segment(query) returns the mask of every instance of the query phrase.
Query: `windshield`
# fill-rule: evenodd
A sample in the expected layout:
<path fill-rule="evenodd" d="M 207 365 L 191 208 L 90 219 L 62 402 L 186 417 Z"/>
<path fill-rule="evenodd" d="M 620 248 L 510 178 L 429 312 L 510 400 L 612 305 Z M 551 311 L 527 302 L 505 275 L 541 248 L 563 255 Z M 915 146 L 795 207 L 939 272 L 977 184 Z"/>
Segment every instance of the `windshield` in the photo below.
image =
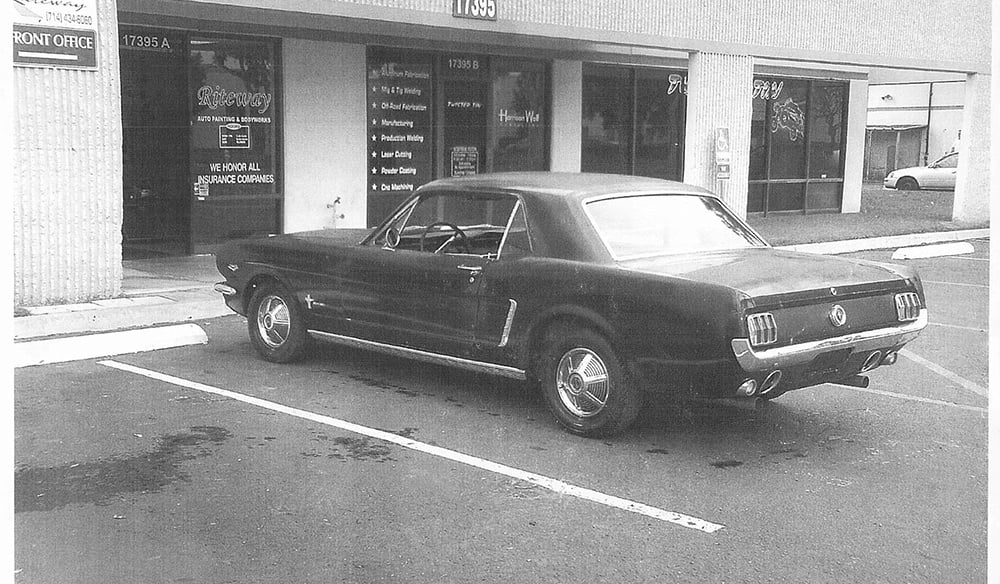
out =
<path fill-rule="evenodd" d="M 735 217 L 716 198 L 691 195 L 644 195 L 617 197 L 590 201 L 585 204 L 586 212 L 612 256 L 619 260 L 661 255 L 738 248 L 767 246 L 764 241 Z"/>

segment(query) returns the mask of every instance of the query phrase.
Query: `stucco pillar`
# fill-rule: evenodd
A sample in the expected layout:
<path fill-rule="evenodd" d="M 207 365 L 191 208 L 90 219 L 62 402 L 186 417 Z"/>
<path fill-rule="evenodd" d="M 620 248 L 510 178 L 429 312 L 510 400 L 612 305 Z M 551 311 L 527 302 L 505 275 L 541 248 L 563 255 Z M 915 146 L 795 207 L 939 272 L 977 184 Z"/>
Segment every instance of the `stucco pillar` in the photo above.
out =
<path fill-rule="evenodd" d="M 582 146 L 582 103 L 583 83 L 582 62 L 557 60 L 553 64 L 553 96 L 551 130 L 550 167 L 552 171 L 579 172 L 581 168 Z"/>
<path fill-rule="evenodd" d="M 953 220 L 967 222 L 987 221 L 990 216 L 990 135 L 991 122 L 990 105 L 991 94 L 990 90 L 991 74 L 973 74 L 967 76 L 966 83 L 963 127 L 960 144 L 960 152 L 953 211 Z"/>
<path fill-rule="evenodd" d="M 12 73 L 13 165 L 13 217 L 14 303 L 21 306 L 80 302 L 120 295 L 123 276 L 122 257 L 122 125 L 118 27 L 116 0 L 96 0 L 96 68 L 78 68 L 15 66 Z M 48 3 L 64 9 L 66 3 Z"/>
<path fill-rule="evenodd" d="M 716 192 L 733 211 L 742 217 L 746 217 L 752 109 L 753 58 L 749 56 L 699 52 L 690 54 L 688 71 L 688 90 L 686 128 L 684 181 Z M 731 178 L 717 180 L 715 170 L 715 137 L 717 128 L 728 128 L 731 154 Z"/>
<path fill-rule="evenodd" d="M 843 192 L 841 211 L 845 213 L 860 213 L 863 186 L 868 98 L 868 80 L 851 80 L 849 87 L 847 131 L 845 151 Z"/>

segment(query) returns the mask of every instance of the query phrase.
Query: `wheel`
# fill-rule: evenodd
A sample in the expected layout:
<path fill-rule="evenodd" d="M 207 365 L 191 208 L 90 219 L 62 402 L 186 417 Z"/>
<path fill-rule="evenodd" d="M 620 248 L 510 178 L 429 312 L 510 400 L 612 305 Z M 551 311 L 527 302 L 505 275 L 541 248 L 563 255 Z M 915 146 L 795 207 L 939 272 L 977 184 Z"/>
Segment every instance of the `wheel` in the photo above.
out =
<path fill-rule="evenodd" d="M 913 191 L 920 190 L 919 185 L 915 179 L 911 177 L 902 177 L 897 182 L 897 190 L 906 191 Z"/>
<path fill-rule="evenodd" d="M 638 415 L 641 405 L 640 391 L 629 382 L 617 357 L 609 344 L 602 336 L 591 330 L 560 325 L 549 330 L 543 341 L 541 361 L 537 370 L 539 384 L 550 410 L 561 425 L 572 433 L 585 436 L 606 436 L 623 432 L 632 424 Z"/>
<path fill-rule="evenodd" d="M 247 314 L 249 336 L 255 349 L 260 356 L 269 361 L 282 363 L 297 360 L 303 356 L 308 344 L 304 319 L 299 306 L 290 293 L 280 284 L 264 284 L 256 289 L 251 298 Z"/>

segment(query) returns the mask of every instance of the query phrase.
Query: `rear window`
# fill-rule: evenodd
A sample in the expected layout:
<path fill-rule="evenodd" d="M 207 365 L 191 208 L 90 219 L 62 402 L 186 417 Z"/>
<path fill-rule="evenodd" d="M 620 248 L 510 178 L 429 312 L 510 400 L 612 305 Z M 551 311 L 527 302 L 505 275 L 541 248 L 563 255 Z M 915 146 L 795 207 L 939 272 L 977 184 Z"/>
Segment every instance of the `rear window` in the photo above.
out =
<path fill-rule="evenodd" d="M 585 203 L 586 212 L 608 250 L 615 259 L 629 259 L 662 255 L 738 248 L 767 246 L 765 242 L 730 212 L 716 198 L 693 195 L 633 195 L 593 200 Z"/>

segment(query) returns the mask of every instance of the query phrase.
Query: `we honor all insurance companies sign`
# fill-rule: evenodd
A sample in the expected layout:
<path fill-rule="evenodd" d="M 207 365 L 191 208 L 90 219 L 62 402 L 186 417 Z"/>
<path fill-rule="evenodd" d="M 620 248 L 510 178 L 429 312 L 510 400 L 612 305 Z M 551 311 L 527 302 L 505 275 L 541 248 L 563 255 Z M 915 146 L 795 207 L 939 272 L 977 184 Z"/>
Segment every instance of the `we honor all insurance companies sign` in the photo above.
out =
<path fill-rule="evenodd" d="M 97 17 L 96 0 L 7 0 L 10 4 L 8 10 L 12 13 L 13 27 L 13 62 L 15 66 L 41 66 L 84 69 L 97 69 L 96 44 Z"/>

